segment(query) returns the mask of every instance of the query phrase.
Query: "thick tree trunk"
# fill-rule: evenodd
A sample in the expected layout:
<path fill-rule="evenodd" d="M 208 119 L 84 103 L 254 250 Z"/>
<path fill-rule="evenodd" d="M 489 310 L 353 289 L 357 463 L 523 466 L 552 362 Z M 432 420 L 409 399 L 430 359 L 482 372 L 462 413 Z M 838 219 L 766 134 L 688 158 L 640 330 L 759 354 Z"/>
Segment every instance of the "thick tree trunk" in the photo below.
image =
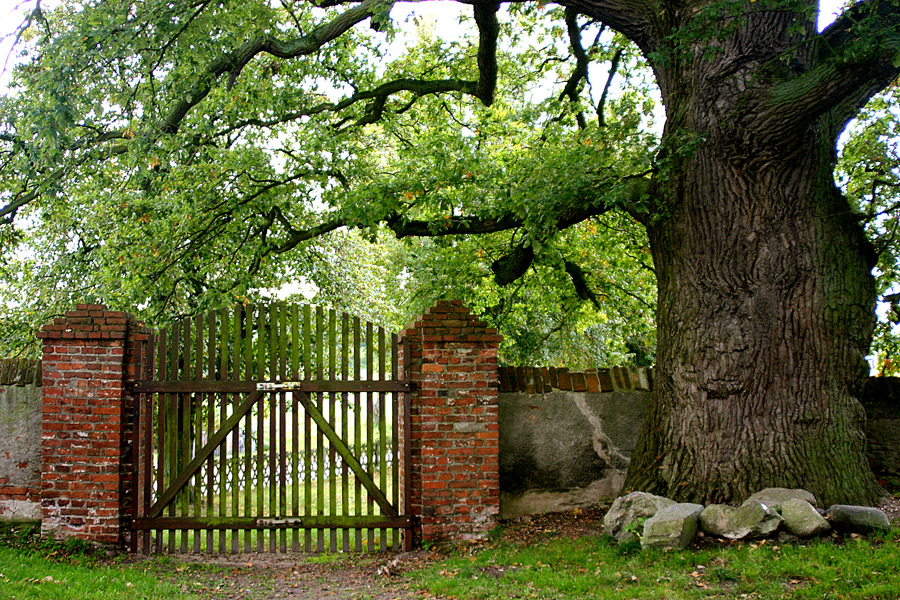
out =
<path fill-rule="evenodd" d="M 847 202 L 835 188 L 830 174 L 834 142 L 823 135 L 798 142 L 792 154 L 759 152 L 751 156 L 736 156 L 734 145 L 713 135 L 694 152 L 684 156 L 658 185 L 667 212 L 648 227 L 658 276 L 658 356 L 655 400 L 630 466 L 626 488 L 657 492 L 670 497 L 701 502 L 738 501 L 769 485 L 809 489 L 822 503 L 871 503 L 879 497 L 879 490 L 865 460 L 864 413 L 853 393 L 868 369 L 865 358 L 872 331 L 875 294 L 870 251 Z"/>
<path fill-rule="evenodd" d="M 834 112 L 813 113 L 777 103 L 771 89 L 773 72 L 802 72 L 813 59 L 813 50 L 799 44 L 791 15 L 775 11 L 751 15 L 710 55 L 708 41 L 701 41 L 684 58 L 656 66 L 668 116 L 661 170 L 655 177 L 655 196 L 662 200 L 647 225 L 658 278 L 658 346 L 655 401 L 632 460 L 626 486 L 693 501 L 739 501 L 767 486 L 807 488 L 823 503 L 872 503 L 881 494 L 865 460 L 864 413 L 854 394 L 867 372 L 866 358 L 874 322 L 875 287 L 871 271 L 875 257 L 848 202 L 833 185 L 835 143 L 842 119 Z"/>

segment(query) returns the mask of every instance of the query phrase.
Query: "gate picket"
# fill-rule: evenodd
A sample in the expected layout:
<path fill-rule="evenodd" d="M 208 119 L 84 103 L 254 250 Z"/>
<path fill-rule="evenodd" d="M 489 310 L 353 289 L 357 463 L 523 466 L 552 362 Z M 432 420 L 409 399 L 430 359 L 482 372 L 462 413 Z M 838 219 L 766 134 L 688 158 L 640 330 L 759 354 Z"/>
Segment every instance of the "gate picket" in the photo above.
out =
<path fill-rule="evenodd" d="M 236 553 L 243 552 L 334 551 L 400 549 L 401 531 L 410 527 L 410 518 L 399 513 L 403 492 L 400 479 L 399 404 L 406 401 L 409 384 L 399 371 L 396 336 L 387 337 L 383 328 L 319 307 L 272 303 L 224 309 L 180 320 L 155 335 L 153 379 L 134 386 L 139 403 L 136 468 L 139 485 L 132 522 L 137 548 L 147 551 Z"/>

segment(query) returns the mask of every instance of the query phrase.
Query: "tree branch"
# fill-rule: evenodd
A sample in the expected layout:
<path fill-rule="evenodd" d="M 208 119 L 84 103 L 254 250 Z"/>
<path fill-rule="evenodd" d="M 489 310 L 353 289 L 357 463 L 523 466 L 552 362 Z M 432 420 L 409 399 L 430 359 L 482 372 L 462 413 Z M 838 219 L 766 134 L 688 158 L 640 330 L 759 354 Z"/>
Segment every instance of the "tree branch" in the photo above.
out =
<path fill-rule="evenodd" d="M 497 82 L 498 68 L 496 55 L 499 32 L 499 23 L 496 14 L 500 6 L 498 2 L 487 1 L 474 4 L 474 18 L 479 31 L 479 45 L 477 57 L 477 61 L 479 72 L 479 78 L 474 95 L 480 99 L 485 106 L 490 106 L 493 102 Z"/>
<path fill-rule="evenodd" d="M 766 120 L 766 125 L 776 122 L 789 123 L 793 129 L 799 130 L 829 111 L 833 111 L 833 127 L 839 129 L 863 107 L 869 99 L 900 75 L 900 11 L 892 0 L 863 0 L 848 9 L 830 26 L 814 39 L 818 49 L 812 68 L 801 75 L 787 77 L 772 87 L 767 104 L 772 110 L 772 119 Z M 778 128 L 779 136 L 785 128 Z"/>
<path fill-rule="evenodd" d="M 660 19 L 659 13 L 661 5 L 666 4 L 655 0 L 562 0 L 558 3 L 565 7 L 570 7 L 616 30 L 634 42 L 642 51 L 646 55 L 656 50 L 658 46 L 661 33 L 654 30 Z"/>
<path fill-rule="evenodd" d="M 624 51 L 621 47 L 615 53 L 611 61 L 607 79 L 595 110 L 598 118 L 598 124 L 601 128 L 605 126 L 605 107 L 613 79 L 618 69 L 620 61 Z"/>
<path fill-rule="evenodd" d="M 588 81 L 588 74 L 589 60 L 581 40 L 581 30 L 577 21 L 577 11 L 570 7 L 565 9 L 565 20 L 571 48 L 576 60 L 576 65 L 559 97 L 559 101 L 567 97 L 572 104 L 578 100 L 582 80 Z M 583 113 L 579 110 L 576 114 L 576 120 L 580 129 L 585 129 L 587 125 Z"/>
<path fill-rule="evenodd" d="M 246 65 L 256 56 L 261 53 L 267 53 L 278 58 L 287 59 L 312 54 L 329 42 L 337 38 L 355 25 L 372 16 L 377 6 L 377 0 L 365 0 L 361 4 L 337 16 L 333 20 L 314 29 L 307 35 L 298 37 L 288 41 L 280 41 L 272 35 L 261 35 L 247 42 L 235 51 L 224 54 L 209 64 L 204 75 L 171 109 L 157 126 L 162 133 L 175 133 L 188 112 L 205 98 L 212 89 L 214 81 L 223 74 L 230 73 L 230 82 L 234 81 Z"/>

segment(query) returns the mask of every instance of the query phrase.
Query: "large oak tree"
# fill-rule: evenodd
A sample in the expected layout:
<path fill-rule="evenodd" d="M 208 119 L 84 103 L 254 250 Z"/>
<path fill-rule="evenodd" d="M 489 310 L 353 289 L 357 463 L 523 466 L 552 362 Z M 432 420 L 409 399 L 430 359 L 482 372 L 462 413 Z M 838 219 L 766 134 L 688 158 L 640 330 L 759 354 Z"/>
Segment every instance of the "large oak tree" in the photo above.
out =
<path fill-rule="evenodd" d="M 872 502 L 879 492 L 864 460 L 863 413 L 856 399 L 874 323 L 876 253 L 856 210 L 834 185 L 837 137 L 850 119 L 900 74 L 900 5 L 897 0 L 864 0 L 851 7 L 823 32 L 816 32 L 814 0 L 572 0 L 556 8 L 514 3 L 501 20 L 497 2 L 469 2 L 478 36 L 474 44 L 419 37 L 399 61 L 389 57 L 379 29 L 403 38 L 384 0 L 306 2 L 112 1 L 63 6 L 50 15 L 35 7 L 23 32 L 29 59 L 17 71 L 18 92 L 3 98 L 3 234 L 13 240 L 30 218 L 59 226 L 61 254 L 70 257 L 106 252 L 177 294 L 235 287 L 254 275 L 264 281 L 271 261 L 341 228 L 386 229 L 399 238 L 492 239 L 490 270 L 496 284 L 510 286 L 539 264 L 556 266 L 580 300 L 600 305 L 577 253 L 558 247 L 567 231 L 594 232 L 600 219 L 617 213 L 645 228 L 658 285 L 656 389 L 653 406 L 629 469 L 627 486 L 694 501 L 738 500 L 771 485 L 808 488 L 823 502 Z M 593 61 L 604 60 L 610 74 L 635 63 L 626 40 L 634 44 L 655 77 L 667 118 L 658 146 L 641 133 L 640 118 L 627 120 L 629 94 L 611 100 L 608 85 L 586 94 Z M 571 58 L 561 92 L 536 108 L 520 82 L 538 80 L 564 61 L 559 41 Z M 105 235 L 88 234 L 74 199 L 109 227 Z M 512 43 L 531 48 L 513 56 Z M 139 247 L 140 261 L 124 254 Z"/>

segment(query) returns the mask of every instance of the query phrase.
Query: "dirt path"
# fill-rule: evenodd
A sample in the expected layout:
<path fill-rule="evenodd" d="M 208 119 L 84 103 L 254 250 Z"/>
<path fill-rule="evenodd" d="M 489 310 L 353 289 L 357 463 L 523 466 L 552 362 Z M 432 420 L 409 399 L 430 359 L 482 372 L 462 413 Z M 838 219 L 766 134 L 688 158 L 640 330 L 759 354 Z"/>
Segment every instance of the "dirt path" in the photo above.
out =
<path fill-rule="evenodd" d="M 205 599 L 216 600 L 258 600 L 267 599 L 310 600 L 316 599 L 353 600 L 406 600 L 435 597 L 410 588 L 400 573 L 439 558 L 437 554 L 426 552 L 414 552 L 397 555 L 305 556 L 290 557 L 282 555 L 242 555 L 238 557 L 224 557 L 193 555 L 150 560 L 146 564 L 148 569 L 179 584 L 182 589 Z"/>
<path fill-rule="evenodd" d="M 260 600 L 264 599 L 311 600 L 416 600 L 441 598 L 412 587 L 404 576 L 405 572 L 422 567 L 445 556 L 437 551 L 418 551 L 398 554 L 344 555 L 301 555 L 255 554 L 232 556 L 200 555 L 171 555 L 145 560 L 146 568 L 179 584 L 184 590 L 208 600 Z M 566 536 L 573 537 L 600 535 L 602 518 L 606 507 L 536 516 L 504 524 L 503 537 L 525 543 L 537 538 Z"/>

